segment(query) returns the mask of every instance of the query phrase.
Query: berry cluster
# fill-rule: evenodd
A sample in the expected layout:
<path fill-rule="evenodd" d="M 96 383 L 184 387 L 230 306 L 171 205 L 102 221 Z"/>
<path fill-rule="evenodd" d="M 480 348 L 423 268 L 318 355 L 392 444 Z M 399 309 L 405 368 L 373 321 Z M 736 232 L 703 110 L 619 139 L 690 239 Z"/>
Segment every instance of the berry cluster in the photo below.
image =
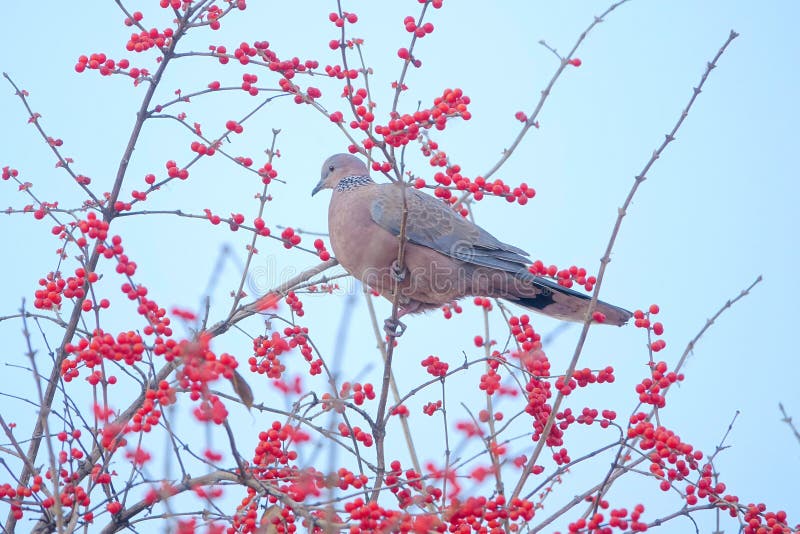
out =
<path fill-rule="evenodd" d="M 471 117 L 471 113 L 467 110 L 470 100 L 468 96 L 464 95 L 461 89 L 446 89 L 441 96 L 435 99 L 432 108 L 417 111 L 412 114 L 394 114 L 387 125 L 376 125 L 374 129 L 375 134 L 382 136 L 384 143 L 389 146 L 401 147 L 418 138 L 422 130 L 427 130 L 434 127 L 438 130 L 443 130 L 449 120 L 458 117 L 468 121 Z"/>
<path fill-rule="evenodd" d="M 282 425 L 279 421 L 274 421 L 269 430 L 260 432 L 258 436 L 259 442 L 256 447 L 252 462 L 260 479 L 268 480 L 273 477 L 272 467 L 288 464 L 297 459 L 297 451 L 291 450 L 290 443 L 307 441 L 309 436 L 299 428 L 291 425 Z"/>
<path fill-rule="evenodd" d="M 442 308 L 443 315 L 445 319 L 451 319 L 453 315 L 453 311 L 454 312 L 459 315 L 463 310 L 457 302 L 455 302 L 448 304 L 444 305 Z"/>
<path fill-rule="evenodd" d="M 481 497 L 470 497 L 464 500 L 455 499 L 451 502 L 445 515 L 448 519 L 450 532 L 479 532 L 500 533 L 506 531 L 505 524 L 509 522 L 514 525 L 513 530 L 517 531 L 534 517 L 534 504 L 526 499 L 515 499 L 508 503 L 502 494 L 491 498 Z"/>
<path fill-rule="evenodd" d="M 494 369 L 490 369 L 482 375 L 481 374 L 479 389 L 486 392 L 487 395 L 492 395 L 501 387 L 501 377 Z"/>
<path fill-rule="evenodd" d="M 560 269 L 554 265 L 545 266 L 541 260 L 535 260 L 528 269 L 534 275 L 553 278 L 561 285 L 570 289 L 575 282 L 587 291 L 592 291 L 596 282 L 596 276 L 587 276 L 587 271 L 583 267 L 571 266 L 567 269 Z"/>
<path fill-rule="evenodd" d="M 573 373 L 568 382 L 564 381 L 563 377 L 559 377 L 556 381 L 555 387 L 564 395 L 569 395 L 573 391 L 579 387 L 585 387 L 590 384 L 597 383 L 611 383 L 615 381 L 613 366 L 608 366 L 596 372 L 587 368 L 581 369 L 576 369 Z"/>
<path fill-rule="evenodd" d="M 76 344 L 68 343 L 64 346 L 64 351 L 67 356 L 62 360 L 61 372 L 63 379 L 68 382 L 79 376 L 79 367 L 84 366 L 89 369 L 102 365 L 103 360 L 122 362 L 129 366 L 142 360 L 145 348 L 142 338 L 138 333 L 131 331 L 119 333 L 116 337 L 97 328 L 90 338 L 81 337 Z M 75 356 L 71 359 L 69 355 Z"/>
<path fill-rule="evenodd" d="M 434 31 L 434 27 L 432 23 L 428 22 L 418 26 L 415 21 L 414 17 L 406 16 L 403 21 L 406 31 L 413 34 L 418 38 L 422 38 Z"/>
<path fill-rule="evenodd" d="M 422 140 L 421 148 L 422 154 L 428 157 L 431 166 L 444 168 L 444 171 L 439 171 L 434 176 L 435 183 L 434 195 L 454 205 L 458 200 L 454 192 L 468 192 L 476 201 L 480 201 L 487 195 L 504 198 L 509 202 L 516 202 L 520 205 L 524 205 L 537 194 L 534 189 L 524 182 L 515 187 L 510 186 L 500 179 L 489 180 L 479 175 L 473 180 L 463 174 L 460 165 L 451 163 L 446 153 L 440 149 L 437 142 L 429 138 Z M 420 189 L 427 186 L 426 180 L 418 177 L 414 183 L 415 187 Z M 459 212 L 466 217 L 468 212 L 463 206 Z"/>
<path fill-rule="evenodd" d="M 270 163 L 266 163 L 256 172 L 262 177 L 262 181 L 264 185 L 268 185 L 271 181 L 278 176 L 278 171 L 274 170 L 272 165 Z"/>
<path fill-rule="evenodd" d="M 300 235 L 296 233 L 294 229 L 289 226 L 282 231 L 281 236 L 285 248 L 289 249 L 295 246 L 299 245 L 302 239 Z"/>
<path fill-rule="evenodd" d="M 357 441 L 363 443 L 367 447 L 371 447 L 374 441 L 372 434 L 363 430 L 358 426 L 353 426 L 352 429 L 345 423 L 339 423 L 338 427 L 340 434 L 344 437 L 353 437 Z"/>
<path fill-rule="evenodd" d="M 422 411 L 425 415 L 431 416 L 437 411 L 442 408 L 443 404 L 441 400 L 438 400 L 434 402 L 429 402 L 424 405 Z"/>
<path fill-rule="evenodd" d="M 662 408 L 667 404 L 664 395 L 666 389 L 673 384 L 684 379 L 684 374 L 669 371 L 666 363 L 662 361 L 660 362 L 650 362 L 651 372 L 651 376 L 642 380 L 635 389 L 639 397 L 640 402 L 652 405 L 658 408 Z"/>
<path fill-rule="evenodd" d="M 88 56 L 84 55 L 79 56 L 78 60 L 74 68 L 76 72 L 81 73 L 87 69 L 92 70 L 96 70 L 103 76 L 109 76 L 115 73 L 125 73 L 133 79 L 138 81 L 139 78 L 149 76 L 150 72 L 146 69 L 142 68 L 130 68 L 130 64 L 129 60 L 123 58 L 118 61 L 109 58 L 103 53 L 94 53 Z"/>
<path fill-rule="evenodd" d="M 421 361 L 421 365 L 426 368 L 426 371 L 431 375 L 435 377 L 445 377 L 448 371 L 449 366 L 446 362 L 442 362 L 437 356 L 431 355 Z"/>
<path fill-rule="evenodd" d="M 312 374 L 318 374 L 321 368 L 322 361 L 312 361 L 312 348 L 308 341 L 308 329 L 295 325 L 285 327 L 282 335 L 278 332 L 274 332 L 269 336 L 258 336 L 253 341 L 254 355 L 247 360 L 251 371 L 260 374 L 265 374 L 270 378 L 277 380 L 281 378 L 286 368 L 280 360 L 279 356 L 300 346 L 300 351 L 305 360 L 311 363 Z"/>
<path fill-rule="evenodd" d="M 357 475 L 344 467 L 337 469 L 337 476 L 338 480 L 335 481 L 335 486 L 342 490 L 346 490 L 349 488 L 360 489 L 366 485 L 368 481 L 366 475 L 361 474 Z"/>
<path fill-rule="evenodd" d="M 351 398 L 356 405 L 360 406 L 364 404 L 365 400 L 374 400 L 376 395 L 375 394 L 374 386 L 370 383 L 363 384 L 356 382 L 352 383 L 348 382 L 343 382 L 339 395 L 340 399 L 349 399 Z"/>
<path fill-rule="evenodd" d="M 144 52 L 154 47 L 162 49 L 171 45 L 174 32 L 172 28 L 166 28 L 160 31 L 154 27 L 149 30 L 144 30 L 137 33 L 132 33 L 126 45 L 126 49 L 132 52 L 139 53 Z"/>
<path fill-rule="evenodd" d="M 647 312 L 640 310 L 636 310 L 633 315 L 635 321 L 634 323 L 637 328 L 642 328 L 649 329 L 654 335 L 659 336 L 663 335 L 664 329 L 663 324 L 660 322 L 651 323 L 651 316 L 659 313 L 660 309 L 658 305 L 653 304 L 649 307 Z M 651 342 L 650 349 L 654 352 L 658 352 L 662 350 L 666 347 L 666 342 L 662 339 L 657 339 Z"/>
<path fill-rule="evenodd" d="M 285 371 L 285 367 L 278 358 L 281 354 L 290 350 L 289 343 L 277 332 L 273 332 L 270 337 L 264 336 L 259 336 L 253 339 L 254 356 L 250 357 L 248 361 L 251 371 L 260 374 L 266 374 L 269 378 L 276 379 L 281 378 L 283 372 Z"/>
<path fill-rule="evenodd" d="M 287 293 L 285 301 L 295 315 L 301 318 L 304 314 L 303 305 L 302 303 L 293 290 Z M 292 237 L 300 237 L 295 235 Z"/>
<path fill-rule="evenodd" d="M 627 433 L 628 439 L 639 439 L 639 448 L 645 451 L 650 451 L 649 456 L 651 473 L 662 479 L 661 489 L 668 490 L 671 482 L 682 480 L 689 476 L 690 472 L 698 470 L 698 462 L 703 459 L 703 453 L 689 444 L 682 441 L 679 436 L 667 428 L 655 426 L 643 412 L 638 412 L 631 416 Z M 688 504 L 696 504 L 696 497 L 691 497 Z M 688 493 L 694 493 L 693 489 Z"/>
<path fill-rule="evenodd" d="M 526 314 L 519 316 L 511 316 L 508 321 L 510 333 L 515 339 L 522 351 L 526 353 L 532 351 L 541 349 L 541 336 L 534 331 L 533 327 L 530 323 L 530 317 Z M 530 358 L 523 358 L 526 365 Z M 518 353 L 517 356 L 522 357 Z"/>
<path fill-rule="evenodd" d="M 38 309 L 50 310 L 51 309 L 59 309 L 61 304 L 63 291 L 66 286 L 67 282 L 61 277 L 60 273 L 56 273 L 50 272 L 46 278 L 39 279 L 38 284 L 43 288 L 34 291 L 34 307 Z M 82 283 L 79 290 L 81 299 L 84 292 Z"/>
<path fill-rule="evenodd" d="M 324 243 L 322 239 L 316 239 L 313 244 L 316 251 L 321 261 L 328 261 L 331 257 L 329 252 L 326 248 Z"/>
<path fill-rule="evenodd" d="M 640 520 L 645 509 L 642 504 L 637 504 L 629 514 L 627 509 L 613 509 L 610 513 L 610 519 L 606 525 L 604 514 L 599 512 L 594 513 L 590 518 L 581 518 L 574 522 L 568 525 L 568 532 L 573 533 L 611 533 L 613 529 L 619 529 L 620 531 L 643 532 L 648 530 L 648 525 Z M 602 501 L 600 508 L 608 508 L 607 502 Z"/>
<path fill-rule="evenodd" d="M 550 382 L 543 378 L 550 378 L 550 362 L 541 350 L 528 353 L 522 353 L 522 360 L 531 376 L 526 385 L 527 401 L 524 412 L 533 417 L 532 425 L 533 429 L 532 441 L 539 440 L 549 417 L 552 411 L 552 407 L 548 402 L 552 395 Z M 563 430 L 554 425 L 547 437 L 546 444 L 553 447 L 562 445 Z"/>

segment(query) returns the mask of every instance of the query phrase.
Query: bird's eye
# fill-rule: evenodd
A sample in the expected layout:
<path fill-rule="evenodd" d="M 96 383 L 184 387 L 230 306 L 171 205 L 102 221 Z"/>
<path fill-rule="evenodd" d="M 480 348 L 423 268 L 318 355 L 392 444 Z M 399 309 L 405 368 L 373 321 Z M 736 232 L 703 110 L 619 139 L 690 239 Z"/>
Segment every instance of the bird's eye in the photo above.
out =
<path fill-rule="evenodd" d="M 332 172 L 334 171 L 335 167 L 334 165 L 330 165 L 329 167 L 329 171 Z"/>

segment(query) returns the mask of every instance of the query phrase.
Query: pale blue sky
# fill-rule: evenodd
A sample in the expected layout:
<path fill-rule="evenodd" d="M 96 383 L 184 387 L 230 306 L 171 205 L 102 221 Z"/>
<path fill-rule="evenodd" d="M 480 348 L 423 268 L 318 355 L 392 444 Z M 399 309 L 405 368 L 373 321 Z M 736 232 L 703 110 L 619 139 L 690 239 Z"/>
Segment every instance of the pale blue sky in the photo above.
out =
<path fill-rule="evenodd" d="M 685 383 L 672 391 L 661 421 L 710 454 L 738 409 L 741 413 L 716 463 L 722 479 L 743 502 L 763 501 L 799 522 L 800 446 L 780 418 L 779 401 L 800 420 L 800 396 L 792 369 L 796 361 L 794 272 L 798 263 L 798 184 L 796 168 L 800 47 L 795 36 L 800 4 L 789 1 L 759 2 L 634 0 L 620 7 L 594 30 L 578 53 L 584 65 L 565 72 L 540 116 L 541 129 L 532 131 L 499 176 L 510 183 L 528 182 L 538 196 L 524 208 L 490 200 L 479 204 L 476 220 L 495 235 L 559 266 L 580 265 L 595 273 L 619 207 L 637 174 L 678 117 L 705 67 L 733 28 L 740 34 L 715 69 L 677 138 L 649 174 L 623 224 L 602 293 L 604 299 L 631 309 L 659 303 L 668 348 L 658 355 L 673 365 L 688 342 L 716 310 L 762 273 L 765 281 L 717 322 L 697 346 L 687 366 Z M 430 17 L 437 30 L 417 45 L 424 69 L 410 74 L 402 109 L 409 111 L 456 85 L 472 98 L 472 121 L 452 124 L 434 138 L 471 177 L 488 170 L 517 132 L 516 110 L 529 112 L 558 64 L 539 39 L 565 53 L 606 2 L 486 2 L 450 0 Z M 112 2 L 84 2 L 14 2 L 4 8 L 0 68 L 26 89 L 49 134 L 64 139 L 63 151 L 100 191 L 110 186 L 143 90 L 122 78 L 102 79 L 94 72 L 77 75 L 72 68 L 79 54 L 101 51 L 152 66 L 124 50 L 123 16 Z M 274 185 L 266 221 L 316 231 L 326 229 L 327 196 L 308 198 L 325 156 L 346 149 L 347 141 L 320 115 L 285 99 L 267 107 L 247 124 L 230 151 L 259 158 L 274 128 L 280 128 L 278 170 L 287 183 Z M 118 219 L 114 224 L 140 268 L 137 275 L 163 306 L 197 307 L 222 245 L 229 244 L 241 259 L 248 236 L 196 221 L 161 216 Z M 186 39 L 181 50 L 205 51 L 209 42 L 234 48 L 240 41 L 268 40 L 280 56 L 318 59 L 323 66 L 338 60 L 326 43 L 336 35 L 326 16 L 334 2 L 307 2 L 303 8 L 252 0 L 244 16 L 230 18 L 219 33 Z M 17 167 L 41 197 L 70 207 L 83 199 L 65 174 L 53 168 L 53 155 L 38 139 L 6 80 L 0 80 L 0 165 Z M 37 279 L 56 267 L 51 224 L 16 215 L 0 219 L 0 244 L 4 251 L 0 316 L 15 312 L 23 296 L 31 302 Z M 206 159 L 185 183 L 171 184 L 147 202 L 147 208 L 254 215 L 257 181 L 218 159 Z M 618 382 L 574 396 L 573 410 L 589 404 L 627 414 L 633 406 L 633 387 L 645 374 L 644 332 L 629 327 L 592 329 L 581 366 L 615 365 Z M 438 311 L 411 319 L 397 354 L 399 383 L 404 390 L 425 379 L 418 361 L 432 353 L 454 365 L 475 352 L 470 339 L 482 331 L 482 316 L 469 301 L 459 319 L 446 322 Z M 380 117 L 391 105 L 389 84 L 400 70 L 396 49 L 407 44 L 402 17 L 417 12 L 417 2 L 343 2 L 360 17 L 353 34 L 365 39 L 365 58 L 376 71 L 372 83 Z M 144 173 L 163 173 L 165 160 L 188 161 L 190 140 L 175 122 L 149 125 L 137 149 L 123 197 L 142 187 Z M 253 69 L 221 69 L 214 60 L 190 58 L 177 63 L 162 87 L 161 100 L 168 100 L 176 88 L 191 93 L 213 80 L 238 84 L 244 71 L 260 73 L 259 85 L 275 86 L 275 79 Z M 346 350 L 347 368 L 376 381 L 378 361 L 363 299 L 358 297 Z M 306 318 L 318 347 L 331 358 L 344 295 L 305 298 Z M 209 134 L 248 111 L 256 99 L 215 95 L 184 108 Z M 284 250 L 271 242 L 258 260 L 258 271 L 285 276 L 314 264 L 316 259 L 304 253 L 270 254 Z M 1 322 L 5 363 L 25 363 L 19 322 Z M 238 276 L 236 264 L 228 263 L 214 295 L 212 319 L 223 317 Z M 546 348 L 556 370 L 569 359 L 580 328 L 574 326 Z M 317 76 L 325 107 L 342 110 L 341 83 Z M 247 360 L 247 339 L 230 332 L 214 346 Z M 0 208 L 29 204 L 11 183 L 0 183 Z M 28 374 L 7 368 L 2 390 L 29 391 Z M 164 25 L 167 20 L 154 3 L 134 2 L 131 8 L 145 11 L 147 25 Z M 617 503 L 629 505 L 655 483 L 618 488 Z M 430 458 L 441 464 L 435 433 L 440 420 L 416 417 L 416 425 L 430 425 Z M 415 173 L 430 176 L 430 169 L 413 149 L 408 158 Z M 648 519 L 675 509 L 677 499 L 661 498 Z M 106 328 L 130 328 L 121 305 Z M 602 432 L 587 432 L 587 440 L 572 453 L 605 441 Z M 102 285 L 109 298 L 120 299 L 114 273 Z M 474 387 L 478 373 L 454 383 L 453 393 Z M 583 487 L 597 476 L 577 471 L 569 484 Z M 268 423 L 267 415 L 244 416 L 246 429 Z M 432 389 L 419 396 L 411 411 L 440 394 Z M 537 317 L 537 330 L 549 332 L 557 324 Z M 665 532 L 690 531 L 686 521 L 665 528 Z M 712 530 L 711 515 L 701 516 L 703 532 Z M 453 400 L 450 417 L 465 418 Z M 380 301 L 379 314 L 388 315 L 389 305 Z"/>

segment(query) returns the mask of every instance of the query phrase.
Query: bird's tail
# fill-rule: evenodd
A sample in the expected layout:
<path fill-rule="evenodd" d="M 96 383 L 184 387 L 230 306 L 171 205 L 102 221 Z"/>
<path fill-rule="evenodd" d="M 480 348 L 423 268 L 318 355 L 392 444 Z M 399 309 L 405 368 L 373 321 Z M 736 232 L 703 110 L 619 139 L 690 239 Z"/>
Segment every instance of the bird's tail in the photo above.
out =
<path fill-rule="evenodd" d="M 531 310 L 562 320 L 577 322 L 583 322 L 591 299 L 588 295 L 566 288 L 551 280 L 537 276 L 532 283 L 538 291 L 536 296 L 516 296 L 515 302 Z M 602 301 L 598 301 L 595 308 L 595 312 L 600 312 L 604 317 L 603 323 L 618 326 L 625 325 L 633 314 L 629 311 Z"/>

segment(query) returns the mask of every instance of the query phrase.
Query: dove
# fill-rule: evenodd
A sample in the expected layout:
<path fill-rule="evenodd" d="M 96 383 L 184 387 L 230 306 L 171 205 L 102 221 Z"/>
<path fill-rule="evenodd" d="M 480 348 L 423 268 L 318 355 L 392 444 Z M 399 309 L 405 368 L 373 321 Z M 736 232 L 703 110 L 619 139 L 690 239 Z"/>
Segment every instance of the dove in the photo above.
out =
<path fill-rule="evenodd" d="M 478 296 L 505 299 L 528 309 L 564 321 L 584 322 L 591 297 L 565 287 L 550 279 L 532 274 L 529 269 L 528 252 L 501 241 L 479 226 L 466 219 L 440 200 L 403 183 L 375 183 L 362 159 L 350 154 L 335 154 L 324 161 L 319 182 L 312 191 L 312 196 L 324 189 L 332 189 L 328 215 L 330 242 L 336 259 L 348 273 L 391 301 L 398 295 L 398 317 L 434 309 L 468 296 Z M 595 321 L 618 326 L 624 325 L 633 314 L 622 308 L 598 300 L 595 311 L 603 315 L 601 322 L 596 314 Z M 403 265 L 398 265 L 399 240 L 404 208 L 407 209 Z"/>

